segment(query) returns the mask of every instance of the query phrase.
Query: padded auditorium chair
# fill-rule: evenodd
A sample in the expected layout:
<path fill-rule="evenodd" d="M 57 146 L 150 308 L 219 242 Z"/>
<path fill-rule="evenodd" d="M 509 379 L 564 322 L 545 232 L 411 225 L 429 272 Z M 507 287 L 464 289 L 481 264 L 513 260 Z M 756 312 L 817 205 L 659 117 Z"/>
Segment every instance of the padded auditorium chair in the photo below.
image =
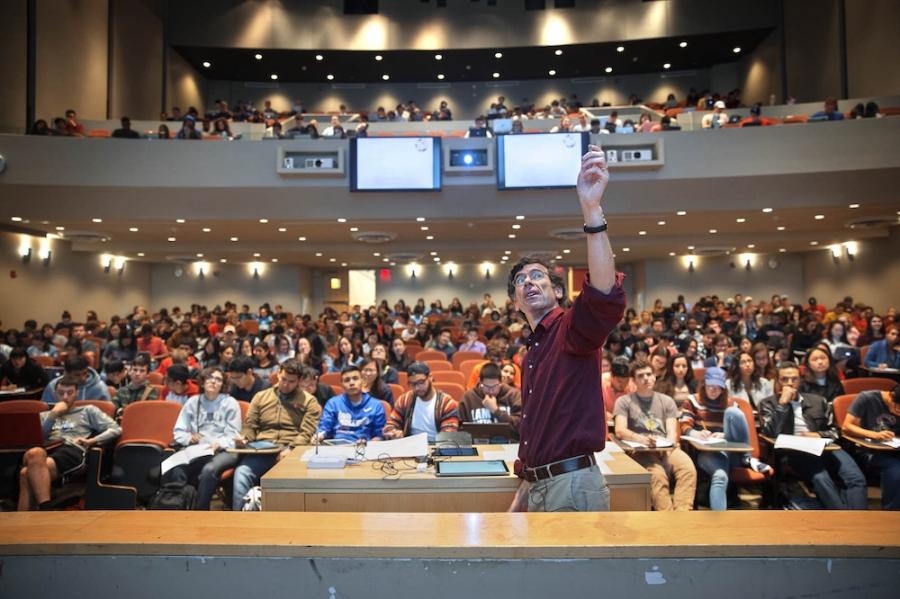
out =
<path fill-rule="evenodd" d="M 461 370 L 460 366 L 464 362 L 468 360 L 484 361 L 484 357 L 480 352 L 472 351 L 458 351 L 453 354 L 451 362 L 455 370 Z"/>
<path fill-rule="evenodd" d="M 103 481 L 104 461 L 108 454 L 103 448 L 93 447 L 88 453 L 84 500 L 84 507 L 88 510 L 132 510 L 136 508 L 137 502 L 137 490 L 132 486 L 109 484 Z"/>
<path fill-rule="evenodd" d="M 49 406 L 45 402 L 38 400 L 12 400 L 0 402 L 0 414 L 17 412 L 34 413 L 39 413 L 48 410 Z"/>
<path fill-rule="evenodd" d="M 400 385 L 391 383 L 389 386 L 391 390 L 394 397 L 394 401 L 396 401 L 398 397 L 407 391 Z"/>
<path fill-rule="evenodd" d="M 459 367 L 459 371 L 463 374 L 464 379 L 467 381 L 471 378 L 472 371 L 478 366 L 487 362 L 484 358 L 477 358 L 479 359 L 466 360 L 462 362 Z"/>
<path fill-rule="evenodd" d="M 835 424 L 842 433 L 843 435 L 843 424 L 850 406 L 855 398 L 857 397 L 857 393 L 849 393 L 843 395 L 837 396 L 834 400 L 832 404 L 833 415 Z"/>
<path fill-rule="evenodd" d="M 751 468 L 736 466 L 730 470 L 729 481 L 734 484 L 746 485 L 761 485 L 763 489 L 763 504 L 771 505 L 774 500 L 775 488 L 774 482 L 775 466 L 771 468 L 768 473 L 759 473 Z M 760 458 L 760 446 L 752 406 L 745 399 L 731 398 L 743 413 L 748 423 L 749 439 L 749 444 L 752 448 L 751 453 L 752 457 Z"/>
<path fill-rule="evenodd" d="M 109 480 L 111 484 L 130 486 L 136 490 L 136 497 L 139 502 L 147 502 L 159 489 L 160 463 L 174 451 L 170 447 L 173 441 L 173 430 L 182 406 L 177 403 L 164 401 L 144 401 L 128 405 L 122 413 L 122 434 L 115 448 L 113 466 Z"/>
<path fill-rule="evenodd" d="M 891 379 L 879 377 L 864 377 L 860 378 L 847 379 L 842 382 L 845 394 L 856 394 L 869 390 L 890 391 L 899 384 Z"/>
<path fill-rule="evenodd" d="M 93 405 L 99 409 L 111 418 L 115 419 L 115 405 L 113 402 L 105 400 L 82 400 L 74 402 L 74 407 L 78 407 L 88 405 Z"/>
<path fill-rule="evenodd" d="M 341 384 L 341 374 L 336 372 L 331 372 L 323 374 L 318 378 L 320 383 L 333 386 Z"/>
<path fill-rule="evenodd" d="M 450 361 L 443 359 L 436 360 L 422 360 L 428 366 L 432 373 L 439 371 L 453 371 L 453 367 Z"/>
<path fill-rule="evenodd" d="M 446 371 L 439 370 L 432 372 L 432 376 L 435 383 L 442 382 L 446 382 L 455 383 L 465 387 L 465 380 L 462 373 L 454 370 Z"/>
<path fill-rule="evenodd" d="M 429 349 L 425 349 L 417 354 L 416 359 L 419 361 L 442 360 L 442 361 L 447 359 L 446 354 L 440 351 Z"/>
<path fill-rule="evenodd" d="M 222 472 L 219 478 L 219 485 L 222 491 L 225 505 L 230 507 L 232 504 L 233 484 L 231 483 L 236 468 L 229 468 Z M 250 402 L 242 401 L 238 401 L 241 413 L 241 421 L 242 427 L 249 411 Z"/>
<path fill-rule="evenodd" d="M 459 403 L 462 402 L 465 391 L 464 387 L 456 383 L 446 382 L 440 382 L 434 381 L 434 387 L 450 395 L 453 399 Z"/>

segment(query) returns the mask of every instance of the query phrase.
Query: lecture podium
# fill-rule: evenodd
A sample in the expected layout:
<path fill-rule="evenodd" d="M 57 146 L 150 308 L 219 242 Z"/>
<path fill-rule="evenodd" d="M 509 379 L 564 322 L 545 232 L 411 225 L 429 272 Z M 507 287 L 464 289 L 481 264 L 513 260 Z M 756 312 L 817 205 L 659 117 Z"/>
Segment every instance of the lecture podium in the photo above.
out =
<path fill-rule="evenodd" d="M 510 474 L 502 476 L 438 478 L 431 467 L 426 473 L 416 472 L 414 460 L 398 461 L 399 475 L 390 476 L 375 461 L 349 465 L 342 469 L 309 469 L 301 457 L 310 447 L 296 447 L 291 454 L 273 467 L 261 480 L 263 510 L 299 512 L 423 512 L 427 513 L 504 512 L 509 507 L 520 480 L 512 473 L 513 461 L 506 459 Z M 650 511 L 650 477 L 647 471 L 612 443 L 608 443 L 601 466 L 610 490 L 610 511 Z M 453 460 L 512 458 L 514 445 L 477 445 L 479 456 L 470 458 L 456 456 Z"/>

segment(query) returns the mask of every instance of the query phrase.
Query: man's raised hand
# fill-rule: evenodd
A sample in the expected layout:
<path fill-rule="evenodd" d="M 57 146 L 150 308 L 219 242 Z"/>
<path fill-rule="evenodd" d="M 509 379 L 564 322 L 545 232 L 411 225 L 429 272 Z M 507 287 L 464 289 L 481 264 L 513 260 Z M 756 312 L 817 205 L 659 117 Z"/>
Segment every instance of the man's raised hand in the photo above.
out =
<path fill-rule="evenodd" d="M 600 146 L 590 145 L 589 150 L 583 157 L 577 183 L 577 191 L 585 219 L 585 224 L 592 226 L 602 224 L 602 211 L 601 204 L 604 192 L 609 181 L 609 172 L 605 154 Z M 594 217 L 600 217 L 597 222 L 592 221 Z"/>

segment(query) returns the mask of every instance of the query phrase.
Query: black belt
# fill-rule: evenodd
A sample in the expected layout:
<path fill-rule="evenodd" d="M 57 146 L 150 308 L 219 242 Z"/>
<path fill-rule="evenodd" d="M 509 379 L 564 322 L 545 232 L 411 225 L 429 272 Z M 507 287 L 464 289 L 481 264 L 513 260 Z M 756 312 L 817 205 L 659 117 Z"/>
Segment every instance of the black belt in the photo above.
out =
<path fill-rule="evenodd" d="M 533 468 L 524 468 L 524 476 L 527 481 L 532 482 L 543 480 L 593 466 L 597 463 L 593 454 L 586 454 L 540 466 Z"/>

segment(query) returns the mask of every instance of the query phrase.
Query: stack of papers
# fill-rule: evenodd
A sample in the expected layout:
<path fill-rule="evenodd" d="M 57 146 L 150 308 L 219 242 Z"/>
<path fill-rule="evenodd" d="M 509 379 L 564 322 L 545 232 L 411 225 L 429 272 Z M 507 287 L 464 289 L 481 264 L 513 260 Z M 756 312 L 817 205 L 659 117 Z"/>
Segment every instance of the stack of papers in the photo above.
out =
<path fill-rule="evenodd" d="M 822 437 L 810 437 L 794 435 L 779 434 L 775 443 L 775 449 L 786 449 L 804 452 L 817 456 L 821 456 L 829 440 Z"/>
<path fill-rule="evenodd" d="M 655 448 L 669 448 L 675 446 L 668 438 L 658 437 L 655 440 L 656 444 Z M 648 445 L 637 442 L 626 440 L 620 440 L 621 443 L 630 448 L 640 449 L 641 448 L 645 449 L 649 449 Z"/>
<path fill-rule="evenodd" d="M 161 463 L 161 475 L 165 474 L 170 470 L 178 466 L 186 465 L 198 457 L 206 456 L 210 456 L 214 454 L 210 444 L 203 443 L 189 446 L 175 453 Z"/>
<path fill-rule="evenodd" d="M 687 437 L 693 442 L 698 443 L 704 445 L 709 445 L 721 443 L 727 443 L 726 439 L 722 437 L 711 437 L 704 439 L 692 435 Z"/>
<path fill-rule="evenodd" d="M 422 457 L 428 456 L 428 445 L 427 434 L 422 433 L 417 435 L 389 441 L 374 441 L 367 444 L 365 448 L 365 460 L 372 461 L 382 459 L 409 458 Z M 307 462 L 314 456 L 334 458 L 343 458 L 349 461 L 356 460 L 357 447 L 354 443 L 350 445 L 321 446 L 309 449 L 301 456 L 301 460 Z"/>

